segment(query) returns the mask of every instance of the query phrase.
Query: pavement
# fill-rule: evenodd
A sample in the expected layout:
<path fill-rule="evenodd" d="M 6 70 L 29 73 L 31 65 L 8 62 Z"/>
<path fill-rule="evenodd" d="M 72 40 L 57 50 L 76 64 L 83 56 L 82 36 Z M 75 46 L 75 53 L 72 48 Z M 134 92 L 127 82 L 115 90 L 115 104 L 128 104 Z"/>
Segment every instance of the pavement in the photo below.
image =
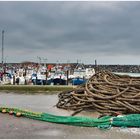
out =
<path fill-rule="evenodd" d="M 139 139 L 140 137 L 140 128 L 126 128 L 112 127 L 111 129 L 107 130 L 101 130 L 97 128 L 93 127 L 87 127 L 71 126 L 46 122 L 20 117 L 19 118 L 11 115 L 5 114 L 0 113 L 0 139 Z M 70 111 L 59 109 L 54 106 L 57 103 L 58 99 L 56 94 L 50 95 L 37 94 L 33 95 L 26 95 L 22 94 L 8 93 L 0 92 L 0 106 L 19 107 L 17 108 L 27 109 L 33 111 L 51 113 L 51 114 L 67 116 L 72 114 L 72 111 Z M 90 112 L 82 112 L 77 116 L 95 116 L 98 114 L 94 114 Z"/>

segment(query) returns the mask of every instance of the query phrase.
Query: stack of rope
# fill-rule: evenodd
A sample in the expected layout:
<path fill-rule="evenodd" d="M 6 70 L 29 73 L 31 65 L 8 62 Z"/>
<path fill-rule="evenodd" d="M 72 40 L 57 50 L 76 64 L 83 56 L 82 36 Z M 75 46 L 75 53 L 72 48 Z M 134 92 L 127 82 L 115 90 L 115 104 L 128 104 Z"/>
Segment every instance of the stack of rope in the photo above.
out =
<path fill-rule="evenodd" d="M 118 75 L 105 70 L 101 70 L 97 72 L 83 85 L 81 85 L 74 89 L 75 90 L 67 91 L 63 92 L 58 95 L 59 99 L 59 100 L 56 106 L 59 108 L 74 110 L 75 110 L 76 113 L 86 109 L 88 109 L 99 112 L 99 113 L 104 114 L 112 115 L 117 113 L 122 114 L 140 113 L 140 77 L 131 77 L 127 75 Z"/>

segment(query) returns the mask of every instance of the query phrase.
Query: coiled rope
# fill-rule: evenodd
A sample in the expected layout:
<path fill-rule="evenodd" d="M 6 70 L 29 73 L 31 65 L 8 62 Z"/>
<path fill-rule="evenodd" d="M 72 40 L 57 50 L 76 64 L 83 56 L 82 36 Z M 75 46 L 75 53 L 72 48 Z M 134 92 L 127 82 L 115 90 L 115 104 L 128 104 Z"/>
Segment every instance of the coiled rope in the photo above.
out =
<path fill-rule="evenodd" d="M 59 108 L 70 110 L 75 110 L 75 112 L 80 112 L 80 111 L 88 109 L 99 112 L 102 114 L 114 115 L 116 112 L 120 114 L 127 114 L 140 113 L 140 77 L 132 77 L 125 75 L 119 75 L 103 70 L 99 70 L 101 71 L 97 72 L 83 85 L 78 86 L 77 88 L 71 91 L 67 91 L 63 92 L 58 95 L 59 100 L 56 106 Z"/>

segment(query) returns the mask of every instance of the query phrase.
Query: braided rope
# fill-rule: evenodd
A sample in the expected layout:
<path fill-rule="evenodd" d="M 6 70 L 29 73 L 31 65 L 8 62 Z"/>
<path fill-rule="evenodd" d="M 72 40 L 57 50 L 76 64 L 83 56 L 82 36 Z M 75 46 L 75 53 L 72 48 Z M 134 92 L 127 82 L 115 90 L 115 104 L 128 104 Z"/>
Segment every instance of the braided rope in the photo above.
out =
<path fill-rule="evenodd" d="M 71 91 L 67 91 L 63 92 L 58 95 L 59 100 L 57 104 L 55 105 L 59 108 L 68 109 L 78 111 L 76 110 L 81 110 L 88 109 L 102 113 L 106 113 L 110 115 L 112 115 L 117 112 L 123 114 L 140 113 L 140 85 L 140 77 L 132 77 L 125 75 L 118 75 L 105 70 L 101 70 L 97 72 L 89 79 L 87 81 L 84 85 L 80 86 L 79 86 L 75 89 Z"/>

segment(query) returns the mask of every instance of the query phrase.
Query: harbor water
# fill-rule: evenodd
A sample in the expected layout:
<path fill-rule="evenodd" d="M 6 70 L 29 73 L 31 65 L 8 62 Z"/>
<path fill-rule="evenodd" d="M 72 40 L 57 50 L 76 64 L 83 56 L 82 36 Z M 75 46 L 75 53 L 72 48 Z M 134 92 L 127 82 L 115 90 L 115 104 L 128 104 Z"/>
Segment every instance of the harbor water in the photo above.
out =
<path fill-rule="evenodd" d="M 128 75 L 134 77 L 140 77 L 140 73 L 130 73 L 118 72 L 114 72 L 115 74 L 124 75 Z"/>

